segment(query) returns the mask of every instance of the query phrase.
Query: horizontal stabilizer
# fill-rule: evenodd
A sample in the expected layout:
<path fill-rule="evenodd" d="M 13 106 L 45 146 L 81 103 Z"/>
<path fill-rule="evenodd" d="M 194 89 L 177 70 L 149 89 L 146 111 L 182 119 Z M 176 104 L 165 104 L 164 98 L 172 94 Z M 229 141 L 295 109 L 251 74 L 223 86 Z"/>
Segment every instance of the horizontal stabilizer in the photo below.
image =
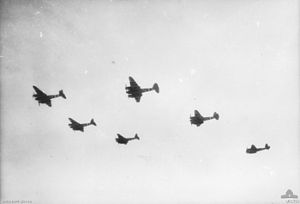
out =
<path fill-rule="evenodd" d="M 63 94 L 63 90 L 60 90 L 59 93 L 59 95 L 65 99 L 66 99 L 66 97 L 64 93 Z"/>
<path fill-rule="evenodd" d="M 94 120 L 95 119 L 91 119 L 90 124 L 94 124 L 92 125 L 96 126 L 96 124 Z"/>
<path fill-rule="evenodd" d="M 138 134 L 135 134 L 135 139 L 141 140 L 140 139 L 140 137 L 139 139 Z"/>
<path fill-rule="evenodd" d="M 219 120 L 219 114 L 215 112 L 214 113 L 213 117 L 217 120 Z"/>
<path fill-rule="evenodd" d="M 155 83 L 152 88 L 153 89 L 157 92 L 155 93 L 159 93 L 159 87 L 157 83 Z"/>

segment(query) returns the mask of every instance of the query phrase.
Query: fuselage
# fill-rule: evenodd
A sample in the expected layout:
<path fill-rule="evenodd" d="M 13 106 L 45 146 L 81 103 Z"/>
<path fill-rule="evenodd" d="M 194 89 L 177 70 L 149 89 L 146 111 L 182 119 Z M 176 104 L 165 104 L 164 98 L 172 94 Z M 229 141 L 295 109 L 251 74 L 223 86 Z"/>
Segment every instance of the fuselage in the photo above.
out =
<path fill-rule="evenodd" d="M 47 104 L 51 106 L 51 99 L 58 97 L 60 97 L 60 95 L 45 95 L 45 96 L 37 94 L 34 94 L 33 97 L 40 103 L 38 104 L 42 103 Z"/>
<path fill-rule="evenodd" d="M 126 144 L 131 140 L 138 139 L 133 137 L 134 138 L 129 138 L 119 137 L 115 139 L 117 140 L 116 141 L 120 144 Z"/>
<path fill-rule="evenodd" d="M 194 116 L 195 117 L 190 117 L 190 120 L 191 124 L 196 124 L 194 125 L 201 126 L 199 125 L 203 124 L 204 120 L 201 118 Z"/>
<path fill-rule="evenodd" d="M 76 131 L 76 130 L 84 132 L 82 131 L 84 131 L 84 127 L 92 124 L 89 123 L 83 124 L 70 123 L 72 124 L 69 124 L 69 125 L 72 129 Z"/>
<path fill-rule="evenodd" d="M 116 141 L 120 144 L 127 144 L 129 140 L 124 138 L 116 138 Z"/>
<path fill-rule="evenodd" d="M 46 103 L 50 102 L 51 98 L 47 95 L 48 96 L 41 96 L 37 94 L 34 94 L 33 97 L 40 103 Z"/>
<path fill-rule="evenodd" d="M 127 93 L 129 97 L 133 97 L 140 96 L 145 92 L 147 92 L 153 90 L 152 88 L 146 88 L 142 89 L 138 87 L 132 86 L 134 87 L 130 86 L 128 87 L 126 87 L 126 93 Z"/>
<path fill-rule="evenodd" d="M 190 120 L 191 124 L 195 124 L 195 125 L 199 126 L 205 122 L 203 121 L 214 119 L 214 117 L 201 117 L 194 116 L 190 117 Z"/>
<path fill-rule="evenodd" d="M 142 90 L 138 87 L 126 87 L 126 93 L 127 93 L 129 97 L 134 97 L 143 95 L 142 94 Z"/>
<path fill-rule="evenodd" d="M 268 148 L 260 148 L 252 149 L 250 148 L 246 150 L 246 153 L 253 154 L 259 151 L 261 151 L 266 149 Z"/>

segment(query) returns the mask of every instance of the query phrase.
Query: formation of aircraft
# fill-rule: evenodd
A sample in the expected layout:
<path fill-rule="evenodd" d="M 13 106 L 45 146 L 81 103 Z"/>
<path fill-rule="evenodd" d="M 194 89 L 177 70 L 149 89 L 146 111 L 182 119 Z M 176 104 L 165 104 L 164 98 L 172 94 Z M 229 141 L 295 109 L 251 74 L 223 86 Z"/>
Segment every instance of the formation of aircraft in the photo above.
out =
<path fill-rule="evenodd" d="M 135 136 L 131 138 L 126 138 L 119 134 L 117 134 L 118 138 L 117 136 L 116 141 L 117 143 L 126 145 L 130 140 L 136 140 L 134 139 L 140 140 L 140 137 L 139 139 L 138 134 L 135 134 Z"/>
<path fill-rule="evenodd" d="M 62 97 L 62 98 L 66 99 L 66 97 L 62 90 L 59 91 L 59 94 L 55 95 L 49 95 L 45 94 L 45 93 L 35 86 L 33 86 L 33 87 L 35 91 L 37 93 L 32 96 L 38 101 L 39 105 L 42 103 L 46 104 L 50 107 L 52 106 L 51 101 L 51 99 L 58 97 Z"/>
<path fill-rule="evenodd" d="M 204 121 L 210 120 L 213 119 L 219 120 L 219 114 L 215 112 L 214 113 L 212 117 L 204 117 L 200 114 L 198 110 L 194 110 L 194 116 L 190 116 L 190 120 L 191 124 L 193 124 L 197 126 L 199 126 L 204 123 Z"/>
<path fill-rule="evenodd" d="M 69 119 L 71 123 L 69 124 L 70 128 L 71 128 L 75 131 L 80 131 L 84 132 L 84 127 L 91 125 L 97 126 L 96 125 L 96 124 L 94 120 L 95 119 L 90 119 L 92 120 L 88 123 L 79 123 L 73 119 L 71 118 L 69 118 Z"/>
<path fill-rule="evenodd" d="M 154 84 L 152 88 L 141 88 L 132 77 L 129 77 L 130 86 L 127 87 L 127 85 L 125 88 L 129 98 L 133 98 L 137 101 L 135 102 L 140 102 L 141 97 L 144 92 L 148 92 L 153 90 L 157 93 L 159 93 L 159 87 L 157 83 Z"/>
<path fill-rule="evenodd" d="M 159 87 L 157 83 L 153 83 L 155 84 L 150 88 L 141 88 L 131 76 L 129 78 L 130 86 L 125 86 L 126 93 L 127 93 L 129 98 L 133 98 L 137 101 L 135 102 L 140 102 L 142 95 L 144 92 L 148 92 L 153 90 L 157 93 L 159 93 Z M 50 107 L 52 106 L 51 101 L 51 99 L 58 97 L 62 97 L 62 98 L 66 99 L 66 97 L 62 89 L 58 92 L 60 93 L 56 95 L 48 95 L 35 86 L 33 86 L 34 89 L 36 93 L 32 96 L 38 101 L 39 105 L 44 103 Z M 204 117 L 200 114 L 198 110 L 194 110 L 194 116 L 190 116 L 190 123 L 193 125 L 199 126 L 204 123 L 204 121 L 210 120 L 214 119 L 219 120 L 219 114 L 215 112 L 214 112 L 213 116 L 209 117 Z M 84 132 L 84 127 L 91 125 L 97 126 L 93 118 L 89 123 L 80 123 L 71 118 L 69 118 L 70 122 L 72 122 L 68 125 L 75 131 L 80 131 Z M 117 134 L 116 142 L 120 144 L 124 144 L 125 145 L 130 141 L 135 139 L 139 140 L 138 134 L 135 134 L 135 136 L 131 138 L 126 138 L 120 134 Z M 264 148 L 256 148 L 253 144 L 250 149 L 249 147 L 246 151 L 246 153 L 252 154 L 263 150 L 268 150 L 271 148 L 270 147 L 267 143 Z"/>
<path fill-rule="evenodd" d="M 264 148 L 256 148 L 255 145 L 251 145 L 251 148 L 248 148 L 246 151 L 246 153 L 253 154 L 259 151 L 265 150 L 269 150 L 270 148 L 271 147 L 267 144 L 266 143 Z"/>

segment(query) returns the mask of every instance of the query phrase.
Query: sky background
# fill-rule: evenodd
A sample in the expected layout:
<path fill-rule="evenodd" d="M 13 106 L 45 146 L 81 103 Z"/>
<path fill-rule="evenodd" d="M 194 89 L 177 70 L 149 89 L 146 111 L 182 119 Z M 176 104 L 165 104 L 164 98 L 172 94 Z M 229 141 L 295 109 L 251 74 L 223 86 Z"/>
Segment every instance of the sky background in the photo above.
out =
<path fill-rule="evenodd" d="M 280 196 L 290 189 L 300 197 L 299 122 L 299 3 L 295 0 L 258 0 L 240 1 L 236 0 L 188 1 L 68 1 L 28 1 L 2 0 L 1 6 L 1 200 L 30 200 L 34 203 L 54 204 L 67 203 L 191 203 L 218 202 L 222 203 L 269 202 L 281 202 Z M 157 81 L 161 92 L 157 94 L 153 92 L 144 94 L 140 103 L 128 98 L 125 91 L 129 76 L 133 76 L 141 87 L 151 87 Z M 33 84 L 48 94 L 57 94 L 60 89 L 64 90 L 67 100 L 61 98 L 53 99 L 51 108 L 43 104 L 39 106 L 33 98 Z M 196 108 L 204 116 L 211 116 L 215 111 L 219 113 L 221 119 L 209 121 L 198 127 L 190 125 L 189 118 Z M 68 127 L 68 116 L 80 122 L 89 122 L 92 117 L 99 126 L 87 127 L 84 133 L 75 132 Z M 115 143 L 116 132 L 130 138 L 137 132 L 141 140 L 134 140 L 125 146 Z M 271 146 L 270 150 L 251 155 L 244 152 L 253 144 L 262 148 L 267 143 Z"/>

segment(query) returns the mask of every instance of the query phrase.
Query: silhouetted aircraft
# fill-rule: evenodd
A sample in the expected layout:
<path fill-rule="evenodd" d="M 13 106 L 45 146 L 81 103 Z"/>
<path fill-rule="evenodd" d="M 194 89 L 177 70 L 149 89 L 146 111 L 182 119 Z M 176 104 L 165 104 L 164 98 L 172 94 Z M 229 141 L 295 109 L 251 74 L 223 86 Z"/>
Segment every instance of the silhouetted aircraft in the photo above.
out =
<path fill-rule="evenodd" d="M 266 143 L 264 148 L 256 148 L 255 145 L 251 145 L 251 148 L 248 148 L 246 151 L 246 153 L 252 154 L 257 152 L 260 151 L 265 150 L 269 150 L 270 148 L 271 147 L 267 144 Z"/>
<path fill-rule="evenodd" d="M 87 126 L 92 125 L 96 126 L 96 124 L 94 120 L 95 119 L 91 119 L 90 123 L 85 123 L 81 124 L 74 120 L 75 119 L 70 118 L 69 119 L 71 123 L 69 124 L 70 128 L 72 128 L 75 132 L 76 130 L 84 132 L 84 127 Z"/>
<path fill-rule="evenodd" d="M 143 93 L 146 92 L 154 90 L 157 92 L 155 93 L 159 93 L 159 87 L 157 83 L 154 84 L 152 88 L 140 88 L 140 87 L 132 77 L 129 77 L 130 85 L 129 87 L 126 86 L 125 88 L 129 98 L 135 98 L 136 102 L 139 102 Z"/>
<path fill-rule="evenodd" d="M 119 134 L 117 134 L 118 138 L 116 138 L 116 142 L 120 144 L 125 144 L 125 145 L 131 140 L 138 139 L 139 141 L 140 137 L 139 139 L 138 134 L 135 134 L 135 137 L 131 138 L 126 138 Z"/>
<path fill-rule="evenodd" d="M 191 124 L 195 124 L 196 126 L 200 126 L 204 121 L 214 119 L 218 120 L 219 118 L 218 112 L 217 114 L 215 111 L 212 117 L 203 117 L 196 109 L 194 112 L 194 116 L 190 116 L 190 120 Z"/>
<path fill-rule="evenodd" d="M 66 97 L 64 93 L 63 94 L 63 90 L 60 90 L 58 95 L 48 95 L 43 92 L 35 86 L 33 86 L 33 87 L 36 92 L 37 93 L 32 96 L 39 102 L 39 106 L 42 103 L 44 103 L 48 105 L 50 108 L 51 106 L 51 99 L 58 97 L 64 97 L 62 98 L 66 99 Z"/>

